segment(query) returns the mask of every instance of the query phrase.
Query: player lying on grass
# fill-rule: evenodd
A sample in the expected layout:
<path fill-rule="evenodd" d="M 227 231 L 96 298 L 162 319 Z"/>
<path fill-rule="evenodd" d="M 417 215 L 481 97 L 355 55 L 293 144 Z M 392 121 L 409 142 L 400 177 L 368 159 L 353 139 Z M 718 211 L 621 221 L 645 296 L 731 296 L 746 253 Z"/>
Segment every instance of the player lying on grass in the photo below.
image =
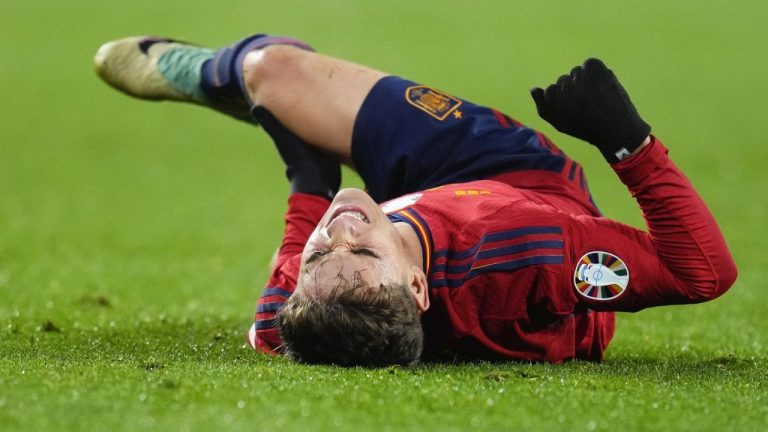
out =
<path fill-rule="evenodd" d="M 208 106 L 242 120 L 258 123 L 271 135 L 287 167 L 293 195 L 289 197 L 284 240 L 260 300 L 248 341 L 255 349 L 286 354 L 300 362 L 351 365 L 413 364 L 423 355 L 443 353 L 486 359 L 516 359 L 557 362 L 575 358 L 600 360 L 614 332 L 614 311 L 634 311 L 653 306 L 700 302 L 720 297 L 734 282 L 737 271 L 716 222 L 688 180 L 668 158 L 666 149 L 641 118 L 613 73 L 600 60 L 590 59 L 545 89 L 531 90 L 540 115 L 558 130 L 591 143 L 598 148 L 641 207 L 648 233 L 602 217 L 591 198 L 582 168 L 542 135 L 497 111 L 382 72 L 315 53 L 308 45 L 294 39 L 255 35 L 216 51 L 158 38 L 129 38 L 105 44 L 96 55 L 97 72 L 112 86 L 139 98 L 186 101 Z M 356 168 L 368 190 L 340 190 L 339 161 Z"/>

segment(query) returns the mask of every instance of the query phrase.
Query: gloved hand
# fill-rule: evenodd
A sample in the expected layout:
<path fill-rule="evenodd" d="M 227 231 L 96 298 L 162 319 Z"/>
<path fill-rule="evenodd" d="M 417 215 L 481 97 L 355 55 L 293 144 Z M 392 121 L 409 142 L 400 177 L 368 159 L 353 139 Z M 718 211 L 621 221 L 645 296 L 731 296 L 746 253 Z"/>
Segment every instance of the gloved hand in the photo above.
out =
<path fill-rule="evenodd" d="M 539 115 L 559 131 L 588 142 L 597 147 L 609 163 L 615 163 L 630 155 L 635 149 L 641 145 L 650 132 L 651 127 L 640 118 L 628 95 L 612 71 L 601 61 L 591 57 L 585 61 L 583 65 L 573 68 L 569 75 L 563 75 L 545 90 L 535 86 L 531 91 Z"/>
<path fill-rule="evenodd" d="M 287 129 L 265 108 L 258 106 L 251 109 L 251 113 L 273 140 L 280 155 L 286 166 L 286 174 L 291 186 L 291 193 L 305 193 L 321 196 L 331 200 L 339 190 L 341 181 L 340 163 L 309 145 Z"/>

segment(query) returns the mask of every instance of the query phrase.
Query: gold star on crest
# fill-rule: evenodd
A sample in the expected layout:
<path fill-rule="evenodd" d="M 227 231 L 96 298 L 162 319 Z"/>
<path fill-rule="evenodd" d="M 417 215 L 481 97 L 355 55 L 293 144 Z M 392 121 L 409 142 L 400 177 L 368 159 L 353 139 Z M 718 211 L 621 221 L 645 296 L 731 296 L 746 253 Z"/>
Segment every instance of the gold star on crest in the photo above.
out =
<path fill-rule="evenodd" d="M 454 119 L 461 119 L 462 117 L 462 112 L 458 109 L 453 112 Z"/>

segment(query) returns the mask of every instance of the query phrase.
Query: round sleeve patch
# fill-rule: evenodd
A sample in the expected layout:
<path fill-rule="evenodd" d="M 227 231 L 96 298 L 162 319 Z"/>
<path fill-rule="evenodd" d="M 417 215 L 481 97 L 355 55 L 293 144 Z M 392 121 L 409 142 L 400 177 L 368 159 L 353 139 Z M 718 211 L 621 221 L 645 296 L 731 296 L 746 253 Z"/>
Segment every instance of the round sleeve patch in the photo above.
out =
<path fill-rule="evenodd" d="M 574 285 L 579 294 L 589 299 L 601 301 L 611 300 L 617 298 L 625 291 L 629 281 L 629 270 L 624 262 L 618 256 L 602 251 L 593 251 L 583 255 L 576 265 L 574 272 Z"/>

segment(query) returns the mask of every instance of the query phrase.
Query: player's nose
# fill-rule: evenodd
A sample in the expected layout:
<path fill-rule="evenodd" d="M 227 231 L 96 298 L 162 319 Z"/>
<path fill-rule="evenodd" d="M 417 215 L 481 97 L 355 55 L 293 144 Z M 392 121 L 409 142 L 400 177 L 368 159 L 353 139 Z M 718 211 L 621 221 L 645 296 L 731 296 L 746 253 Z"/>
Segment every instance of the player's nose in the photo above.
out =
<path fill-rule="evenodd" d="M 340 241 L 345 242 L 353 239 L 358 236 L 360 232 L 358 224 L 354 221 L 347 218 L 335 218 L 327 227 L 327 232 L 330 239 L 333 243 Z"/>

